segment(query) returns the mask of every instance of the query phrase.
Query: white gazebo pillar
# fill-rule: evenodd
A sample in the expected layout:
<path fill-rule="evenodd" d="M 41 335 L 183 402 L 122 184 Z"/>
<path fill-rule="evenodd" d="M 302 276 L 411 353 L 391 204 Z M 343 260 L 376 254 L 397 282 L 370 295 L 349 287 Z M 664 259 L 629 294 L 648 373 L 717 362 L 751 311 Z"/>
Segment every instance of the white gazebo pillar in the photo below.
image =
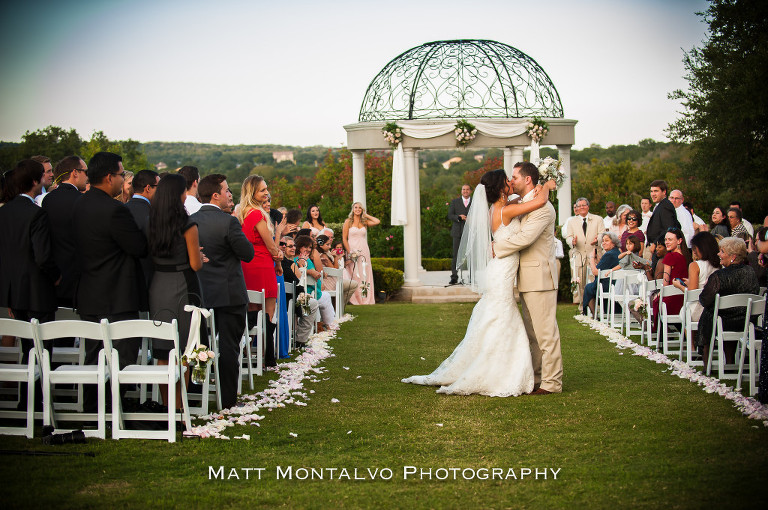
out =
<path fill-rule="evenodd" d="M 558 224 L 561 225 L 572 215 L 572 186 L 570 162 L 570 157 L 571 145 L 557 145 L 558 152 L 559 156 L 562 160 L 562 168 L 565 173 L 565 180 L 562 186 L 558 191 L 558 199 L 559 203 L 558 210 Z"/>
<path fill-rule="evenodd" d="M 407 214 L 407 223 L 404 227 L 404 286 L 421 286 L 422 284 L 418 277 L 420 244 L 419 235 L 420 204 L 419 185 L 419 176 L 415 150 L 407 148 L 404 153 Z"/>
<path fill-rule="evenodd" d="M 418 264 L 417 266 L 420 271 L 423 271 L 421 245 L 422 245 L 421 224 L 420 192 L 420 167 L 419 163 L 418 150 L 414 150 L 414 154 L 416 179 L 416 194 L 418 206 L 416 210 L 417 214 L 417 226 L 418 248 L 417 252 L 418 254 Z"/>
<path fill-rule="evenodd" d="M 512 147 L 505 147 L 503 151 L 504 157 L 504 169 L 506 174 L 508 178 L 511 178 L 514 165 L 519 162 L 522 162 L 524 156 L 523 147 L 514 146 Z"/>
<path fill-rule="evenodd" d="M 365 150 L 352 150 L 352 180 L 353 202 L 362 202 L 363 208 L 367 208 L 366 203 L 365 165 Z"/>

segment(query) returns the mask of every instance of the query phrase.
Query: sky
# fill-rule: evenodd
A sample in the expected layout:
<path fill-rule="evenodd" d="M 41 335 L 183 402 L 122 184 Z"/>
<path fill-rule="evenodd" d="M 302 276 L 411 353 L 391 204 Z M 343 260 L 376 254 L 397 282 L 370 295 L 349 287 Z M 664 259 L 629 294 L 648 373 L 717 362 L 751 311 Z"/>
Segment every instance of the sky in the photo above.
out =
<path fill-rule="evenodd" d="M 669 92 L 686 86 L 683 53 L 705 41 L 707 26 L 695 13 L 707 9 L 706 0 L 550 0 L 545 2 L 510 0 L 375 2 L 364 0 L 201 1 L 195 0 L 29 0 L 0 3 L 0 141 L 19 141 L 24 133 L 51 125 L 76 129 L 83 139 L 100 129 L 111 139 L 237 144 L 263 144 L 343 146 L 347 137 L 342 125 L 356 123 L 367 85 L 390 60 L 406 50 L 431 41 L 454 39 L 492 39 L 512 46 L 531 56 L 548 73 L 560 96 L 566 118 L 578 120 L 575 146 L 632 144 L 646 138 L 666 140 L 665 129 L 676 117 L 681 105 L 667 98 Z"/>

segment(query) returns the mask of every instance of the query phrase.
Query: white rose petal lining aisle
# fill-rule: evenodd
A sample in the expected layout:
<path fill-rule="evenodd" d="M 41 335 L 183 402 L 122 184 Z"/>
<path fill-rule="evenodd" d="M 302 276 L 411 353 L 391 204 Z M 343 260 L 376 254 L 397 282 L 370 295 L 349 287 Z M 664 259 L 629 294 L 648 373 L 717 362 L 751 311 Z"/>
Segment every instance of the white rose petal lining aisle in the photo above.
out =
<path fill-rule="evenodd" d="M 680 378 L 689 380 L 699 385 L 708 393 L 715 393 L 732 402 L 737 409 L 748 418 L 762 421 L 764 426 L 768 427 L 768 405 L 763 405 L 754 398 L 746 397 L 715 378 L 710 377 L 680 361 L 670 359 L 665 355 L 645 346 L 640 345 L 630 340 L 609 326 L 587 316 L 579 314 L 573 318 L 604 336 L 619 349 L 631 349 L 636 356 L 642 356 L 657 363 L 667 365 L 672 374 Z"/>
<path fill-rule="evenodd" d="M 269 412 L 277 408 L 283 408 L 287 405 L 306 406 L 313 390 L 305 391 L 304 382 L 320 382 L 318 376 L 325 373 L 325 369 L 318 365 L 328 357 L 334 356 L 328 342 L 336 336 L 337 331 L 324 331 L 311 336 L 305 349 L 293 362 L 279 363 L 276 369 L 278 378 L 269 382 L 269 387 L 260 392 L 241 395 L 238 406 L 202 416 L 197 418 L 206 422 L 201 425 L 195 426 L 185 436 L 211 437 L 227 440 L 231 438 L 223 434 L 226 428 L 238 425 L 249 425 L 260 426 L 259 421 L 266 417 L 257 413 L 265 409 Z M 352 321 L 355 317 L 347 313 L 337 321 L 341 323 Z M 249 440 L 251 436 L 244 434 L 234 438 Z"/>

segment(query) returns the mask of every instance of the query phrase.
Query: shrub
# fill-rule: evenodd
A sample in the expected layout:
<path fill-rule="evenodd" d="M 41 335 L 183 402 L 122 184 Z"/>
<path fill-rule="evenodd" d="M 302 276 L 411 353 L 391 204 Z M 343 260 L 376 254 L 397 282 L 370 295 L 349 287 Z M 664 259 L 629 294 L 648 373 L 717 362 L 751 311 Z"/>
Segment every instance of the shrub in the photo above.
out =
<path fill-rule="evenodd" d="M 403 275 L 403 271 L 377 264 L 375 258 L 372 267 L 375 291 L 384 291 L 386 294 L 388 299 L 402 288 L 404 282 Z"/>
<path fill-rule="evenodd" d="M 452 259 L 450 258 L 422 258 L 422 265 L 426 271 L 450 271 Z"/>

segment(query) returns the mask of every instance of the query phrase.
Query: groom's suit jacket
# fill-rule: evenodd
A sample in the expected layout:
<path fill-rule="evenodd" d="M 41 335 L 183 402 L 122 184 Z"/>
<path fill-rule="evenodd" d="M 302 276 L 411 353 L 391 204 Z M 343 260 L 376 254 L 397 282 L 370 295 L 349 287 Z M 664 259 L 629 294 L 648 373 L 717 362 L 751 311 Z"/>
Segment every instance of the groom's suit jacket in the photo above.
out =
<path fill-rule="evenodd" d="M 544 206 L 529 213 L 521 218 L 521 231 L 511 238 L 502 238 L 495 241 L 494 250 L 497 257 L 506 257 L 516 252 L 520 252 L 520 264 L 517 285 L 520 293 L 556 290 L 558 286 L 554 239 L 554 227 L 556 215 L 553 205 L 548 202 Z"/>

